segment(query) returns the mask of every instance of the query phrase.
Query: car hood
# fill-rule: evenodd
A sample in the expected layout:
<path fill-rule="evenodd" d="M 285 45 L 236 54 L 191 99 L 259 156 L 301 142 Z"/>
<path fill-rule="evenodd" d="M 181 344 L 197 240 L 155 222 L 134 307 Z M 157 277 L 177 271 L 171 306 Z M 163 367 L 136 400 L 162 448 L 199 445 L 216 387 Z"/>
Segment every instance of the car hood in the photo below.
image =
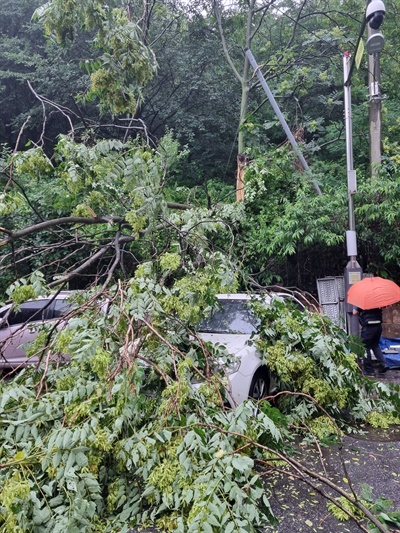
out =
<path fill-rule="evenodd" d="M 246 334 L 231 334 L 207 333 L 199 332 L 198 335 L 201 339 L 207 342 L 211 342 L 214 344 L 219 344 L 225 346 L 228 352 L 233 355 L 238 357 L 242 357 L 244 353 L 251 352 L 255 350 L 255 346 L 249 346 L 248 342 L 251 336 Z"/>

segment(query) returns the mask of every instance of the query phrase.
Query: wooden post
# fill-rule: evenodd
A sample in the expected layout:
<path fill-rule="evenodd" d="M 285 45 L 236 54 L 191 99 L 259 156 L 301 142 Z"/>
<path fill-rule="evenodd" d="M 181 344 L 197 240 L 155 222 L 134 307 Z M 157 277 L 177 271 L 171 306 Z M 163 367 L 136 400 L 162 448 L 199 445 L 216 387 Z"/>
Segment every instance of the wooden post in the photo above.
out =
<path fill-rule="evenodd" d="M 237 158 L 237 171 L 236 194 L 236 201 L 239 202 L 244 200 L 244 178 L 245 170 L 247 162 L 246 154 L 239 154 Z"/>

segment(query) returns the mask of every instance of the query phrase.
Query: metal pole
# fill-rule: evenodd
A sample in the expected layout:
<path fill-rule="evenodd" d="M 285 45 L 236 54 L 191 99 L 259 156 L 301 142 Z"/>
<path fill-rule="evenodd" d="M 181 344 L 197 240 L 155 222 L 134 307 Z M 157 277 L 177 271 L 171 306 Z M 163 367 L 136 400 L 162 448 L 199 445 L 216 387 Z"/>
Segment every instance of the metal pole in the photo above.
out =
<path fill-rule="evenodd" d="M 368 77 L 369 99 L 369 126 L 370 148 L 370 175 L 373 178 L 378 176 L 378 167 L 381 163 L 381 132 L 382 128 L 381 117 L 381 103 L 382 97 L 380 87 L 380 53 L 375 53 L 373 54 L 368 54 Z M 378 32 L 368 27 L 368 37 Z"/>
<path fill-rule="evenodd" d="M 362 276 L 362 270 L 356 259 L 357 253 L 357 248 L 353 196 L 356 192 L 357 188 L 356 181 L 356 173 L 353 167 L 352 117 L 351 100 L 350 66 L 351 58 L 350 54 L 345 53 L 343 57 L 344 87 L 344 110 L 346 141 L 347 182 L 348 190 L 349 229 L 346 233 L 347 254 L 349 259 L 345 269 L 345 286 L 346 300 L 347 330 L 349 334 L 359 335 L 359 328 L 358 317 L 353 314 L 353 306 L 347 303 L 347 291 L 352 284 L 360 280 Z"/>
<path fill-rule="evenodd" d="M 313 179 L 308 165 L 302 154 L 298 145 L 280 110 L 272 93 L 269 88 L 265 79 L 251 51 L 247 48 L 245 50 L 245 54 L 253 68 L 266 94 L 275 113 L 280 121 L 287 136 L 306 173 L 310 177 L 317 194 L 321 194 L 320 188 L 317 182 Z"/>
<path fill-rule="evenodd" d="M 352 128 L 351 90 L 351 84 L 346 85 L 346 81 L 348 80 L 351 56 L 346 52 L 343 57 L 344 83 L 344 113 L 345 123 L 346 145 L 347 178 L 349 209 L 349 231 L 355 232 L 355 221 L 353 199 L 353 195 L 357 191 L 356 178 L 356 173 L 353 166 L 353 151 Z M 348 247 L 348 254 L 352 262 L 356 261 L 357 250 Z"/>

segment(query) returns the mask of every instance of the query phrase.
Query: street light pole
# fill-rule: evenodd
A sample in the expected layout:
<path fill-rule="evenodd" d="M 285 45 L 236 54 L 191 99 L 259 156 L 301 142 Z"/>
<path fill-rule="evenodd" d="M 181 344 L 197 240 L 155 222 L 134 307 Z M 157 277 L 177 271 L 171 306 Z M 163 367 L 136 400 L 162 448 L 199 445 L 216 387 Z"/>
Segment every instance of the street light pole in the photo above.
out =
<path fill-rule="evenodd" d="M 345 53 L 343 57 L 344 85 L 344 109 L 346 140 L 347 183 L 348 187 L 348 200 L 349 220 L 348 229 L 346 232 L 346 239 L 347 253 L 349 260 L 345 269 L 345 294 L 351 285 L 361 280 L 362 274 L 362 270 L 357 260 L 357 247 L 353 196 L 356 192 L 357 188 L 356 181 L 356 172 L 353 167 L 352 119 L 351 100 L 351 85 L 349 81 L 351 73 L 351 57 L 349 53 Z M 358 317 L 353 314 L 353 306 L 346 302 L 347 330 L 349 334 L 358 335 L 359 331 Z"/>
<path fill-rule="evenodd" d="M 372 178 L 377 177 L 378 173 L 378 167 L 381 163 L 381 143 L 382 133 L 381 110 L 381 103 L 382 97 L 380 87 L 380 53 L 376 52 L 372 54 L 368 54 L 368 77 L 369 99 L 369 128 L 370 150 L 370 173 Z M 373 35 L 377 35 L 377 31 L 368 26 L 368 40 Z"/>
<path fill-rule="evenodd" d="M 348 255 L 353 266 L 355 265 L 357 253 L 355 230 L 355 222 L 353 196 L 357 192 L 356 177 L 356 172 L 353 166 L 353 149 L 352 126 L 351 92 L 351 84 L 347 85 L 344 85 L 344 115 L 345 121 L 346 143 L 347 182 L 348 188 L 349 219 L 349 228 L 346 234 L 347 247 Z M 347 80 L 350 68 L 350 62 L 351 56 L 346 52 L 343 57 L 343 62 L 344 80 Z"/>

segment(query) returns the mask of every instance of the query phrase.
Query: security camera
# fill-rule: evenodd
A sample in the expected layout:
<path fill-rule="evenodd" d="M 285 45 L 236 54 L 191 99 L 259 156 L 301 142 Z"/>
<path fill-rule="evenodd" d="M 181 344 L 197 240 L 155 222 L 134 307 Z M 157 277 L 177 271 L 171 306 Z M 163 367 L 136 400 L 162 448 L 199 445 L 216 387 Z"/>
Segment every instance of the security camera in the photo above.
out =
<path fill-rule="evenodd" d="M 375 30 L 379 29 L 383 21 L 386 10 L 383 1 L 379 0 L 373 0 L 367 5 L 366 15 L 366 19 L 370 27 Z"/>

